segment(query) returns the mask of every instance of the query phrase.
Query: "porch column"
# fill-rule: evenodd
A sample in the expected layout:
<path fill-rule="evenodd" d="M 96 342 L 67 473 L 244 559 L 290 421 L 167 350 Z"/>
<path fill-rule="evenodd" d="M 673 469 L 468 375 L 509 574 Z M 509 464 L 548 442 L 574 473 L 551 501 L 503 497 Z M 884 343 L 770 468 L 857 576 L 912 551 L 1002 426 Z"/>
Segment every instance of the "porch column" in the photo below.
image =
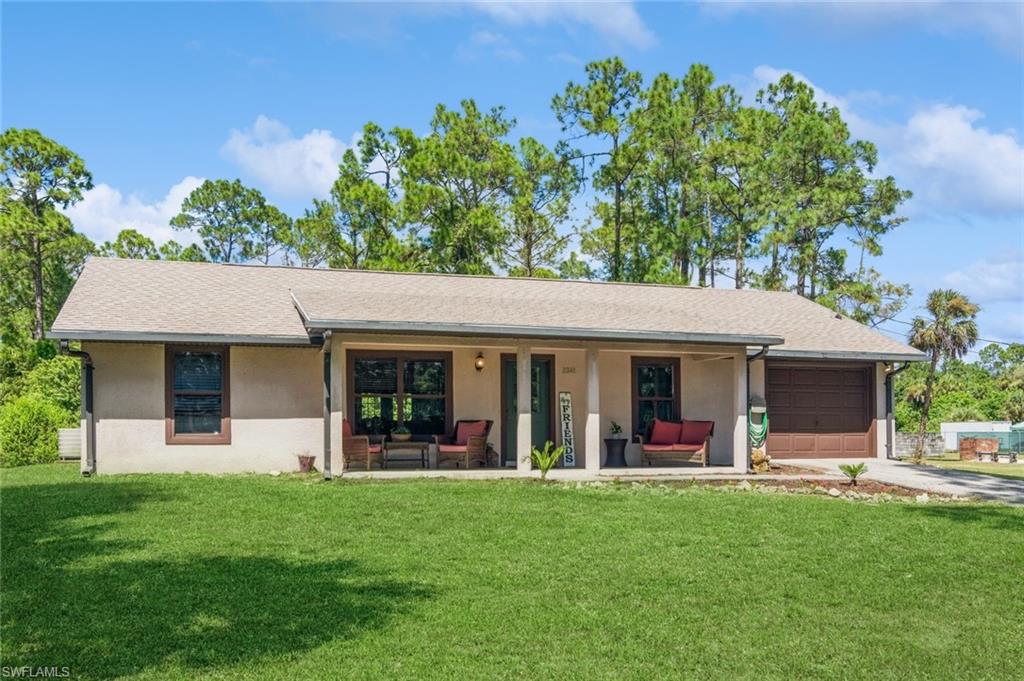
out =
<path fill-rule="evenodd" d="M 584 452 L 585 460 L 585 469 L 588 473 L 595 474 L 599 472 L 601 464 L 601 435 L 600 412 L 599 350 L 595 347 L 588 347 L 586 353 L 587 381 L 587 415 L 585 425 Z"/>
<path fill-rule="evenodd" d="M 325 334 L 323 350 L 323 456 L 322 464 L 323 475 L 326 480 L 332 479 L 332 369 L 331 335 L 328 330 Z"/>
<path fill-rule="evenodd" d="M 531 389 L 532 375 L 531 366 L 532 360 L 530 346 L 517 346 L 516 363 L 516 391 L 517 414 L 516 465 L 518 473 L 529 473 L 532 468 L 530 453 L 532 445 L 532 428 Z"/>
<path fill-rule="evenodd" d="M 747 418 L 748 396 L 746 348 L 741 348 L 734 353 L 733 362 L 734 386 L 734 416 L 733 447 L 732 465 L 739 471 L 746 472 L 748 468 L 748 429 Z"/>

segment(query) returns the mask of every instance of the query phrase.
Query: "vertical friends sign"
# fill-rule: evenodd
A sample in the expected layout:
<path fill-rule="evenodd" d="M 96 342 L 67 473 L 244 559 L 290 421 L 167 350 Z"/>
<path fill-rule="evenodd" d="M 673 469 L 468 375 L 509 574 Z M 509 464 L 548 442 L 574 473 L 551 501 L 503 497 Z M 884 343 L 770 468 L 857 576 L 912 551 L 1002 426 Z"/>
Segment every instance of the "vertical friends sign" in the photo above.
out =
<path fill-rule="evenodd" d="M 562 445 L 564 449 L 563 458 L 563 467 L 576 467 L 575 454 L 573 424 L 571 392 L 559 392 L 559 419 L 561 426 Z"/>

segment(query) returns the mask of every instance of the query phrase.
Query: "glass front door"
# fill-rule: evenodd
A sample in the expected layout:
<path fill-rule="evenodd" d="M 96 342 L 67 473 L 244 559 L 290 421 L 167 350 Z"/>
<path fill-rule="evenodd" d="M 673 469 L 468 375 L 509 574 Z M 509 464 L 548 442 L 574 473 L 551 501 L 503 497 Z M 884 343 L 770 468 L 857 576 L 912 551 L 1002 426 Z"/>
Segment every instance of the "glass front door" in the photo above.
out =
<path fill-rule="evenodd" d="M 555 441 L 554 429 L 553 374 L 553 356 L 533 356 L 531 360 L 531 384 L 532 446 L 541 449 L 547 441 Z M 517 364 L 515 356 L 502 356 L 502 392 L 503 396 L 502 437 L 502 465 L 515 467 L 516 463 L 518 409 L 517 398 Z"/>

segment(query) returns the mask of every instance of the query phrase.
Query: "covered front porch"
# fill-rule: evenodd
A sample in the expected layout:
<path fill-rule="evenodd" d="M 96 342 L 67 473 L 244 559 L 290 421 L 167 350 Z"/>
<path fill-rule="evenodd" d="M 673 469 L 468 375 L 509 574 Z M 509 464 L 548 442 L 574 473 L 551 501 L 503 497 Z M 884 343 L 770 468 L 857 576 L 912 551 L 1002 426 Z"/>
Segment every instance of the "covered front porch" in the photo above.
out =
<path fill-rule="evenodd" d="M 734 474 L 747 471 L 748 343 L 591 342 L 569 339 L 540 339 L 325 332 L 324 346 L 325 474 L 381 477 L 432 476 L 481 478 L 535 476 L 529 452 L 549 441 L 566 449 L 552 478 L 581 479 L 613 477 Z M 703 461 L 664 460 L 645 457 L 641 443 L 655 417 L 667 421 L 709 421 L 715 423 Z M 482 451 L 479 430 L 469 440 L 471 452 L 465 452 L 467 427 L 484 429 Z M 624 443 L 623 461 L 616 461 L 616 449 L 615 439 Z"/>

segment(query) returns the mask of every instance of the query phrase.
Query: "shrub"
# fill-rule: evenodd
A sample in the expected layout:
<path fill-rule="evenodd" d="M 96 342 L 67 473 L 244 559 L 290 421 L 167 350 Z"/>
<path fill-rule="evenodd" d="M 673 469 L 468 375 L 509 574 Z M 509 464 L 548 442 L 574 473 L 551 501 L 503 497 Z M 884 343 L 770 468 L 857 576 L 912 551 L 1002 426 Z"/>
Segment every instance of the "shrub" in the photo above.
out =
<path fill-rule="evenodd" d="M 541 472 L 541 480 L 545 479 L 549 470 L 554 467 L 558 460 L 562 455 L 564 451 L 564 447 L 560 446 L 555 448 L 551 441 L 547 441 L 542 451 L 534 447 L 531 452 L 531 459 Z"/>
<path fill-rule="evenodd" d="M 59 356 L 39 363 L 21 379 L 21 393 L 38 397 L 55 404 L 65 412 L 65 419 L 62 425 L 70 427 L 75 425 L 79 419 L 81 370 L 79 359 L 64 356 Z"/>
<path fill-rule="evenodd" d="M 57 429 L 64 424 L 66 415 L 60 407 L 49 401 L 34 395 L 24 395 L 4 405 L 0 410 L 0 466 L 8 467 L 56 461 L 58 457 L 58 438 Z"/>
<path fill-rule="evenodd" d="M 839 466 L 840 470 L 849 478 L 851 485 L 856 486 L 858 478 L 867 471 L 866 463 L 860 462 L 856 464 L 844 464 Z"/>

